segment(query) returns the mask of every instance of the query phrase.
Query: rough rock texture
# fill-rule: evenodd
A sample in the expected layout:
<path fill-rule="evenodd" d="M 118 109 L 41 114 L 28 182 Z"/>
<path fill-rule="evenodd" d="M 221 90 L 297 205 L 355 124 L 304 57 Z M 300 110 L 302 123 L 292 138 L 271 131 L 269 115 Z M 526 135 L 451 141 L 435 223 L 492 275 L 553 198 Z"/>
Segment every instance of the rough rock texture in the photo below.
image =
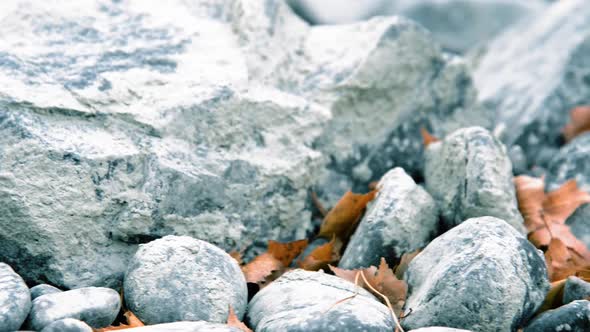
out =
<path fill-rule="evenodd" d="M 438 211 L 435 202 L 430 195 L 400 168 L 395 168 L 384 175 L 378 185 L 378 194 L 368 208 L 351 239 L 339 263 L 339 267 L 349 269 L 379 265 L 380 257 L 386 257 L 390 266 L 394 266 L 402 254 L 411 252 L 424 247 L 437 235 L 438 221 Z"/>
<path fill-rule="evenodd" d="M 405 276 L 409 286 L 409 292 L 404 311 L 412 313 L 401 322 L 406 329 L 434 326 L 444 326 L 469 329 L 475 331 L 515 331 L 524 325 L 541 305 L 549 288 L 546 265 L 542 253 L 505 221 L 491 217 L 483 217 L 469 219 L 432 241 L 410 264 Z"/>
<path fill-rule="evenodd" d="M 425 327 L 427 328 L 423 328 L 415 329 L 408 332 L 472 332 L 468 330 L 450 328 L 446 327 Z"/>
<path fill-rule="evenodd" d="M 33 301 L 31 311 L 27 321 L 27 326 L 34 330 L 38 331 L 56 321 L 66 318 L 72 318 L 83 321 L 94 328 L 98 328 L 108 326 L 114 321 L 118 314 L 121 306 L 120 299 L 120 295 L 113 289 L 97 287 L 88 287 L 40 296 Z"/>
<path fill-rule="evenodd" d="M 570 109 L 583 103 L 587 103 L 590 98 L 590 59 L 587 55 L 590 50 L 590 8 L 586 0 L 572 0 L 555 2 L 533 20 L 519 23 L 492 41 L 477 62 L 474 78 L 479 93 L 478 98 L 483 102 L 496 109 L 497 123 L 504 142 L 510 146 L 514 144 L 520 145 L 526 153 L 529 165 L 545 165 L 552 156 L 560 141 L 560 128 L 568 121 Z"/>
<path fill-rule="evenodd" d="M 31 300 L 33 300 L 40 296 L 48 294 L 50 294 L 62 292 L 63 291 L 53 286 L 46 284 L 40 284 L 30 288 Z"/>
<path fill-rule="evenodd" d="M 70 318 L 65 318 L 53 322 L 45 327 L 40 332 L 93 332 L 92 328 L 87 324 L 82 321 L 76 319 Z"/>
<path fill-rule="evenodd" d="M 29 289 L 23 280 L 9 265 L 0 262 L 0 332 L 10 332 L 18 330 L 28 315 L 31 305 L 31 301 Z"/>
<path fill-rule="evenodd" d="M 247 316 L 251 327 L 260 332 L 281 331 L 301 332 L 340 331 L 390 331 L 394 329 L 393 321 L 386 306 L 377 301 L 370 293 L 341 278 L 320 272 L 311 272 L 298 269 L 287 273 L 256 294 L 249 304 Z M 346 298 L 351 299 L 337 303 Z M 355 297 L 349 298 L 356 293 Z"/>
<path fill-rule="evenodd" d="M 216 243 L 226 249 L 252 249 L 270 239 L 284 240 L 304 237 L 310 226 L 310 213 L 306 205 L 309 187 L 316 182 L 322 162 L 321 154 L 309 148 L 329 114 L 323 109 L 294 96 L 248 82 L 248 76 L 262 75 L 266 47 L 285 53 L 286 35 L 300 36 L 299 26 L 307 27 L 279 1 L 175 1 L 162 4 L 151 1 L 64 0 L 47 3 L 17 1 L 3 2 L 0 18 L 4 24 L 0 32 L 0 238 L 0 259 L 18 266 L 27 282 L 48 282 L 68 289 L 91 285 L 119 286 L 129 258 L 137 245 L 168 234 L 189 235 Z M 278 53 L 268 58 L 281 61 Z"/>
<path fill-rule="evenodd" d="M 556 309 L 545 312 L 528 325 L 523 332 L 565 331 L 570 332 L 587 332 L 590 325 L 590 301 L 584 300 L 579 300 L 560 307 Z"/>
<path fill-rule="evenodd" d="M 217 323 L 213 323 L 201 321 L 193 322 L 195 321 L 178 322 L 161 324 L 129 329 L 128 331 L 137 332 L 241 332 L 241 330 L 235 327 L 231 327 L 224 324 Z"/>
<path fill-rule="evenodd" d="M 569 276 L 566 281 L 563 292 L 563 303 L 566 304 L 572 302 L 576 300 L 581 300 L 590 298 L 590 283 L 583 280 L 579 278 L 574 276 Z"/>
<path fill-rule="evenodd" d="M 244 315 L 247 303 L 247 288 L 244 276 L 236 261 L 221 249 L 209 243 L 186 236 L 168 236 L 141 246 L 131 261 L 125 276 L 124 289 L 126 302 L 129 308 L 146 324 L 153 324 L 187 320 L 193 321 L 226 322 L 229 306 L 232 306 L 240 318 Z"/>
<path fill-rule="evenodd" d="M 578 137 L 560 149 L 558 153 L 554 155 L 549 164 L 547 170 L 546 184 L 547 190 L 554 190 L 567 181 L 573 179 L 575 179 L 579 187 L 586 192 L 590 192 L 590 133 L 586 133 Z M 574 234 L 590 248 L 590 204 L 586 204 L 576 210 L 574 214 L 567 219 L 566 224 L 570 226 Z"/>
<path fill-rule="evenodd" d="M 425 168 L 424 175 L 426 188 L 437 202 L 446 226 L 450 228 L 471 217 L 491 216 L 503 219 L 519 231 L 524 232 L 523 219 L 518 210 L 513 181 L 511 164 L 504 146 L 485 129 L 477 127 L 471 127 L 458 130 L 445 137 L 443 141 L 430 144 L 425 153 Z"/>

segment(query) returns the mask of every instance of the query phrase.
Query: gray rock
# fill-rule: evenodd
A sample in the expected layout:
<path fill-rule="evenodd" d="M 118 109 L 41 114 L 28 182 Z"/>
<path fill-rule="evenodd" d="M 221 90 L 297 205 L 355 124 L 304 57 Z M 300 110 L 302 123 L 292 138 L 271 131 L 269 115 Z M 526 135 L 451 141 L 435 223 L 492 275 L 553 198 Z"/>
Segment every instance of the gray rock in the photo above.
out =
<path fill-rule="evenodd" d="M 371 203 L 351 239 L 339 263 L 339 267 L 349 269 L 379 265 L 380 257 L 385 257 L 391 266 L 397 264 L 401 255 L 425 247 L 436 234 L 438 230 L 438 211 L 435 202 L 430 195 L 400 168 L 395 168 L 384 175 L 377 186 L 379 190 L 376 197 Z"/>
<path fill-rule="evenodd" d="M 296 13 L 312 24 L 336 24 L 349 23 L 367 19 L 373 16 L 382 15 L 386 12 L 389 7 L 390 0 L 367 0 L 363 1 L 349 0 L 325 0 L 321 1 L 307 0 L 286 0 Z"/>
<path fill-rule="evenodd" d="M 572 332 L 587 332 L 590 325 L 590 301 L 584 300 L 578 300 L 553 310 L 548 311 L 542 314 L 528 325 L 523 332 L 565 331 Z"/>
<path fill-rule="evenodd" d="M 444 326 L 469 329 L 475 331 L 515 331 L 526 324 L 542 303 L 549 288 L 546 265 L 542 253 L 505 221 L 492 217 L 482 217 L 467 220 L 434 240 L 417 256 L 411 262 L 405 276 L 409 286 L 409 293 L 404 309 L 406 314 L 412 313 L 401 322 L 407 330 L 431 326 Z"/>
<path fill-rule="evenodd" d="M 27 321 L 27 326 L 34 330 L 39 331 L 54 322 L 66 318 L 73 318 L 84 322 L 94 328 L 104 327 L 110 325 L 116 318 L 119 312 L 121 306 L 119 294 L 113 289 L 97 287 L 88 287 L 40 296 L 33 300 L 30 314 Z"/>
<path fill-rule="evenodd" d="M 450 328 L 446 327 L 425 327 L 427 328 L 423 328 L 415 329 L 408 332 L 472 332 L 468 330 Z"/>
<path fill-rule="evenodd" d="M 370 293 L 341 278 L 320 272 L 311 272 L 298 269 L 285 274 L 256 294 L 249 304 L 248 311 L 248 321 L 256 331 L 289 331 L 293 332 L 304 331 L 390 331 L 394 329 L 393 321 L 386 306 L 377 301 Z M 340 300 L 350 298 L 344 302 Z"/>
<path fill-rule="evenodd" d="M 153 324 L 187 320 L 192 321 L 204 320 L 211 322 L 226 322 L 231 304 L 239 318 L 243 317 L 246 309 L 248 292 L 245 279 L 237 262 L 221 249 L 209 243 L 189 237 L 167 236 L 140 246 L 130 263 L 125 277 L 124 288 L 126 302 L 129 308 L 146 324 Z"/>
<path fill-rule="evenodd" d="M 33 300 L 40 296 L 48 294 L 50 294 L 62 292 L 63 291 L 53 286 L 46 284 L 40 284 L 30 288 L 31 300 Z"/>
<path fill-rule="evenodd" d="M 563 295 L 563 303 L 566 304 L 577 300 L 590 299 L 590 283 L 583 280 L 575 276 L 571 276 L 567 278 L 564 288 Z"/>
<path fill-rule="evenodd" d="M 587 102 L 590 98 L 590 62 L 587 55 L 590 50 L 590 8 L 586 0 L 574 0 L 570 1 L 557 1 L 535 18 L 518 23 L 492 41 L 477 62 L 473 78 L 479 92 L 478 99 L 496 110 L 498 128 L 502 133 L 502 139 L 508 146 L 521 145 L 530 165 L 546 165 L 561 142 L 560 130 L 569 119 L 569 111 L 574 107 Z"/>
<path fill-rule="evenodd" d="M 523 219 L 518 209 L 513 182 L 512 167 L 504 146 L 485 129 L 477 127 L 471 127 L 458 130 L 446 137 L 442 141 L 430 144 L 425 153 L 425 168 L 424 175 L 426 188 L 437 202 L 446 227 L 451 228 L 469 218 L 484 216 L 491 216 L 503 219 L 520 232 L 524 232 Z"/>
<path fill-rule="evenodd" d="M 76 319 L 70 318 L 65 318 L 53 322 L 43 328 L 40 332 L 93 332 L 92 328 L 87 324 L 82 321 Z"/>
<path fill-rule="evenodd" d="M 0 262 L 0 332 L 10 332 L 18 330 L 28 315 L 31 305 L 31 301 L 29 289 L 21 277 L 7 264 Z"/>
<path fill-rule="evenodd" d="M 138 332 L 241 332 L 243 331 L 235 327 L 231 327 L 227 325 L 218 323 L 213 323 L 201 321 L 183 321 L 181 322 L 167 323 L 129 329 L 129 331 Z"/>
<path fill-rule="evenodd" d="M 318 181 L 323 163 L 322 155 L 310 147 L 330 115 L 326 110 L 303 99 L 248 80 L 249 76 L 264 76 L 262 56 L 279 61 L 281 56 L 262 53 L 268 44 L 274 43 L 272 48 L 286 53 L 289 33 L 300 37 L 299 27 L 304 24 L 280 1 L 172 1 L 162 5 L 102 0 L 58 1 L 50 5 L 16 1 L 2 4 L 3 27 L 0 36 L 0 170 L 0 260 L 18 266 L 24 279 L 32 283 L 48 282 L 59 287 L 120 286 L 127 263 L 138 245 L 169 234 L 189 235 L 215 243 L 225 249 L 247 249 L 250 256 L 270 239 L 283 240 L 304 238 L 311 229 L 310 210 L 307 201 L 309 187 Z"/>

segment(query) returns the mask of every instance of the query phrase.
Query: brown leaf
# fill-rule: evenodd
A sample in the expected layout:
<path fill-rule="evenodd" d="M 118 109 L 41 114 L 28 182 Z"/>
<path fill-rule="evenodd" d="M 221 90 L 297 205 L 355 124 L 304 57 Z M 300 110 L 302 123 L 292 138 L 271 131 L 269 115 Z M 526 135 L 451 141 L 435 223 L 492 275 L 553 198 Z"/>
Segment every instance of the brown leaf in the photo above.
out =
<path fill-rule="evenodd" d="M 94 329 L 95 332 L 104 332 L 120 330 L 128 329 L 137 327 L 141 327 L 145 326 L 143 322 L 132 312 L 130 310 L 126 310 L 124 313 L 125 319 L 126 317 L 127 324 L 125 324 L 121 323 L 120 325 L 116 326 L 110 326 L 103 328 L 98 329 Z"/>
<path fill-rule="evenodd" d="M 227 320 L 227 325 L 233 327 L 235 327 L 239 329 L 244 332 L 254 332 L 246 326 L 242 321 L 241 322 L 235 313 L 235 312 L 232 306 L 230 304 L 229 308 L 229 312 Z"/>
<path fill-rule="evenodd" d="M 287 270 L 293 259 L 299 255 L 307 245 L 307 240 L 300 240 L 286 243 L 281 243 L 274 241 L 269 241 L 268 246 L 268 251 L 256 257 L 250 262 L 242 267 L 242 271 L 248 283 L 255 283 L 262 287 L 264 284 L 268 284 L 268 282 L 275 279 Z"/>
<path fill-rule="evenodd" d="M 428 147 L 431 144 L 435 142 L 440 141 L 440 139 L 439 139 L 428 132 L 425 128 L 421 128 L 420 131 L 423 139 L 423 143 L 424 147 Z"/>
<path fill-rule="evenodd" d="M 565 283 L 566 279 L 563 279 L 558 281 L 551 283 L 551 287 L 545 298 L 544 302 L 536 314 L 539 314 L 545 311 L 556 308 L 562 305 L 563 293 Z"/>
<path fill-rule="evenodd" d="M 324 268 L 328 267 L 329 264 L 333 264 L 340 259 L 340 254 L 339 254 L 342 243 L 334 237 L 331 241 L 315 248 L 310 254 L 298 262 L 298 266 L 303 269 L 311 271 L 317 271 Z"/>
<path fill-rule="evenodd" d="M 570 111 L 570 122 L 562 129 L 562 133 L 567 143 L 580 134 L 584 132 L 590 131 L 590 106 L 580 106 L 576 107 Z"/>
<path fill-rule="evenodd" d="M 242 265 L 243 263 L 242 254 L 239 252 L 234 250 L 230 252 L 229 251 L 229 255 L 239 264 L 237 265 Z"/>
<path fill-rule="evenodd" d="M 344 242 L 347 237 L 352 233 L 366 206 L 375 196 L 378 191 L 374 190 L 366 194 L 355 194 L 350 191 L 346 192 L 342 198 L 338 202 L 330 211 L 323 220 L 318 236 L 322 237 L 331 238 L 335 236 L 339 238 Z"/>
<path fill-rule="evenodd" d="M 419 249 L 415 251 L 410 253 L 404 253 L 401 258 L 400 263 L 396 266 L 394 270 L 397 278 L 401 280 L 402 280 L 405 272 L 407 270 L 410 263 L 410 262 L 423 250 Z"/>
<path fill-rule="evenodd" d="M 294 259 L 307 247 L 308 243 L 308 239 L 304 239 L 291 242 L 283 243 L 278 242 L 270 240 L 268 243 L 268 251 L 271 255 L 282 263 L 285 267 L 289 266 Z"/>

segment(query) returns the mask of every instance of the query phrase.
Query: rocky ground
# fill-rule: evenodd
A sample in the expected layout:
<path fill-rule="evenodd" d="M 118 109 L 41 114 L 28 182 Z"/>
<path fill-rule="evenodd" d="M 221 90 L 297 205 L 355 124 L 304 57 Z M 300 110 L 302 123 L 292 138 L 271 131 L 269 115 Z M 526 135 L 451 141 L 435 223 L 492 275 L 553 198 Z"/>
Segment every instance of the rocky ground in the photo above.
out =
<path fill-rule="evenodd" d="M 109 331 L 126 327 L 138 331 L 365 331 L 451 332 L 456 331 L 590 331 L 590 140 L 590 18 L 587 0 L 542 1 L 464 0 L 368 1 L 364 7 L 337 16 L 310 1 L 254 0 L 128 0 L 34 1 L 0 1 L 0 331 Z"/>

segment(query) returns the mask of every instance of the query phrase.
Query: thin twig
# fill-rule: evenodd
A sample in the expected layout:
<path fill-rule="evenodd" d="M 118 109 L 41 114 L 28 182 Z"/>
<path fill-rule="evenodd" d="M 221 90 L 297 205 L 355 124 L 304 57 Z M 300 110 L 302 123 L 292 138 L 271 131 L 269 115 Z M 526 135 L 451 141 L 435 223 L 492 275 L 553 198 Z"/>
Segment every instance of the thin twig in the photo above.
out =
<path fill-rule="evenodd" d="M 311 195 L 312 201 L 314 205 L 318 210 L 320 214 L 324 217 L 326 216 L 328 212 L 320 201 L 315 191 L 311 191 Z"/>
<path fill-rule="evenodd" d="M 403 328 L 399 322 L 391 304 L 389 300 L 385 295 L 378 291 L 369 283 L 364 275 L 363 270 L 359 271 L 361 276 L 363 280 L 371 290 L 382 297 L 385 301 L 389 309 L 397 329 L 401 330 L 400 331 L 400 332 L 404 332 Z"/>
<path fill-rule="evenodd" d="M 338 301 L 333 304 L 326 310 L 322 313 L 324 314 L 329 311 L 337 305 L 354 298 L 359 294 L 358 290 L 360 286 L 358 284 L 359 277 L 359 273 L 358 271 L 355 277 L 355 293 L 352 295 L 348 297 L 342 299 Z"/>

